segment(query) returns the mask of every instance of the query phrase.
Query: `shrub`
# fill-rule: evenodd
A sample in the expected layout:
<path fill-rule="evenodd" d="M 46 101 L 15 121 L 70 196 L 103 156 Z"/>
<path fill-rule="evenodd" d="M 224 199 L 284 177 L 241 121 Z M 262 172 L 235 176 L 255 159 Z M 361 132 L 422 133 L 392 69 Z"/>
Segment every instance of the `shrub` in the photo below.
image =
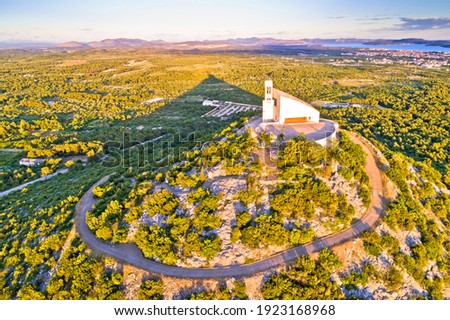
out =
<path fill-rule="evenodd" d="M 138 293 L 138 298 L 141 300 L 162 300 L 163 298 L 163 281 L 160 279 L 154 279 L 152 280 L 148 280 L 142 283 L 139 288 Z"/>
<path fill-rule="evenodd" d="M 323 267 L 319 262 L 312 260 L 309 255 L 303 255 L 297 259 L 287 273 L 272 274 L 268 280 L 264 282 L 261 292 L 264 299 L 277 300 L 283 299 L 294 300 L 325 299 L 342 299 L 344 296 L 342 291 L 335 281 L 330 280 L 330 272 Z"/>
<path fill-rule="evenodd" d="M 230 239 L 231 243 L 235 244 L 240 238 L 241 236 L 241 232 L 238 227 L 237 229 L 236 227 L 231 230 L 231 234 Z"/>
<path fill-rule="evenodd" d="M 234 291 L 232 292 L 232 296 L 236 298 L 241 300 L 245 300 L 249 298 L 248 297 L 246 293 L 246 286 L 244 281 L 234 281 Z"/>
<path fill-rule="evenodd" d="M 251 214 L 248 212 L 243 211 L 245 212 L 240 212 L 236 214 L 236 226 L 239 228 L 243 228 L 247 226 L 251 221 Z"/>
<path fill-rule="evenodd" d="M 331 272 L 332 271 L 341 266 L 342 266 L 342 263 L 334 252 L 328 248 L 324 248 L 326 249 L 321 250 L 319 254 L 319 261 L 318 261 L 322 267 L 326 270 Z"/>
<path fill-rule="evenodd" d="M 312 228 L 303 228 L 301 229 L 294 229 L 289 232 L 289 243 L 293 246 L 298 246 L 307 243 L 311 241 L 315 238 L 316 234 Z"/>
<path fill-rule="evenodd" d="M 209 260 L 210 259 L 216 255 L 221 249 L 222 245 L 222 241 L 221 240 L 217 235 L 213 235 L 205 238 L 201 241 L 200 250 L 200 255 L 204 257 Z"/>
<path fill-rule="evenodd" d="M 177 259 L 175 253 L 174 254 L 173 242 L 168 233 L 167 229 L 157 226 L 152 226 L 148 227 L 140 227 L 135 235 L 135 241 L 137 245 L 142 251 L 145 257 L 150 258 L 155 258 L 167 264 L 174 265 Z"/>
<path fill-rule="evenodd" d="M 403 276 L 401 272 L 397 269 L 395 267 L 391 266 L 388 270 L 384 278 L 384 281 L 388 290 L 390 290 L 394 291 L 398 289 L 402 286 L 403 282 Z"/>
<path fill-rule="evenodd" d="M 179 200 L 169 191 L 164 189 L 151 195 L 147 201 L 147 202 L 142 205 L 147 209 L 147 213 L 150 217 L 156 214 L 169 215 L 173 214 L 178 206 Z"/>

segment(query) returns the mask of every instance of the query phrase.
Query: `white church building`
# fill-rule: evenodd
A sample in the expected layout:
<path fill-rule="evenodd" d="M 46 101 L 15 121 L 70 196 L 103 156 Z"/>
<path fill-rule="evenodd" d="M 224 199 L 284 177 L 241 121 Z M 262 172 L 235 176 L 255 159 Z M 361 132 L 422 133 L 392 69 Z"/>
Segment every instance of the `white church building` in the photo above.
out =
<path fill-rule="evenodd" d="M 265 80 L 265 97 L 263 101 L 263 114 L 262 123 L 284 124 L 305 123 L 319 123 L 321 113 L 309 104 L 289 94 L 277 89 L 273 88 L 273 84 L 272 80 Z"/>
<path fill-rule="evenodd" d="M 251 124 L 257 134 L 259 134 L 264 131 L 271 133 L 274 141 L 282 134 L 285 140 L 291 139 L 300 135 L 304 136 L 307 140 L 316 142 L 324 147 L 330 146 L 333 140 L 336 139 L 339 126 L 336 122 L 326 119 L 320 119 L 320 112 L 309 104 L 296 97 L 277 89 L 273 88 L 272 80 L 265 80 L 265 88 L 262 117 Z"/>

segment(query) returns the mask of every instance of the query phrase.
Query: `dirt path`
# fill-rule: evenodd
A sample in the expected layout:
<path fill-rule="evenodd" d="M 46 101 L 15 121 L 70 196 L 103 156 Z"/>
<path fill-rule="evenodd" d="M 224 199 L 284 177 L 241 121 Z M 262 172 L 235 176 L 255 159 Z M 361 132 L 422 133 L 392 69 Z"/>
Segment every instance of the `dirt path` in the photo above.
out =
<path fill-rule="evenodd" d="M 304 245 L 289 249 L 259 261 L 249 264 L 210 268 L 186 268 L 166 265 L 144 258 L 140 249 L 134 244 L 111 245 L 98 239 L 91 231 L 86 223 L 86 212 L 91 209 L 95 201 L 92 191 L 94 187 L 107 181 L 109 176 L 104 177 L 89 189 L 80 200 L 76 207 L 76 228 L 84 242 L 95 252 L 112 257 L 123 262 L 148 271 L 178 278 L 194 278 L 198 279 L 215 278 L 226 278 L 252 275 L 293 261 L 299 256 L 319 251 L 327 247 L 332 247 L 350 240 L 354 238 L 364 231 L 371 229 L 377 222 L 384 212 L 386 202 L 383 194 L 382 173 L 377 164 L 375 151 L 361 138 L 355 134 L 350 134 L 351 140 L 361 146 L 367 155 L 365 170 L 369 177 L 369 181 L 371 186 L 372 198 L 370 206 L 365 216 L 360 220 L 348 228 L 341 231 L 316 240 Z"/>
<path fill-rule="evenodd" d="M 0 148 L 0 152 L 11 152 L 18 153 L 23 151 L 23 149 L 15 148 Z"/>
<path fill-rule="evenodd" d="M 41 286 L 41 290 L 46 290 L 49 282 L 53 277 L 56 271 L 60 265 L 61 263 L 61 259 L 64 254 L 66 250 L 70 245 L 75 236 L 75 227 L 72 227 L 61 249 L 59 257 L 56 264 L 52 267 L 50 271 L 46 274 Z"/>
<path fill-rule="evenodd" d="M 37 179 L 30 181 L 15 187 L 2 192 L 0 192 L 0 197 L 6 196 L 7 195 L 12 192 L 20 190 L 28 186 L 39 181 L 45 181 L 54 177 L 60 174 L 64 174 L 68 172 L 68 169 L 66 168 L 62 169 L 61 169 L 53 173 Z"/>

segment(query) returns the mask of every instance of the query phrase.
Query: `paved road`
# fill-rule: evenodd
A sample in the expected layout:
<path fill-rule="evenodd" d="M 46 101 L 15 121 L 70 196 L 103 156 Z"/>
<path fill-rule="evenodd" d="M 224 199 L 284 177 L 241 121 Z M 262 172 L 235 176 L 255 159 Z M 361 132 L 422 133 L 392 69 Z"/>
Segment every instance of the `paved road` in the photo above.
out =
<path fill-rule="evenodd" d="M 372 199 L 371 204 L 365 216 L 360 220 L 348 228 L 328 236 L 316 240 L 310 243 L 290 249 L 259 261 L 249 264 L 210 268 L 186 268 L 166 265 L 144 258 L 140 249 L 134 244 L 111 245 L 98 239 L 91 231 L 86 223 L 86 212 L 90 210 L 95 202 L 92 191 L 94 187 L 107 181 L 108 176 L 101 179 L 83 195 L 76 207 L 76 228 L 82 239 L 94 252 L 111 257 L 123 262 L 151 272 L 173 277 L 202 279 L 207 278 L 222 278 L 247 276 L 270 269 L 295 260 L 299 256 L 319 251 L 327 247 L 332 247 L 350 240 L 357 236 L 362 232 L 369 229 L 375 225 L 384 212 L 384 202 L 381 171 L 377 165 L 374 151 L 366 145 L 363 140 L 354 134 L 350 134 L 352 140 L 362 146 L 367 155 L 365 170 L 369 177 L 370 184 L 372 188 Z"/>
<path fill-rule="evenodd" d="M 68 169 L 66 168 L 62 169 L 61 169 L 51 174 L 45 176 L 28 182 L 15 187 L 7 190 L 0 193 L 0 197 L 6 196 L 7 195 L 12 192 L 23 189 L 25 187 L 39 181 L 44 181 L 52 178 L 60 174 L 64 174 L 67 173 Z"/>

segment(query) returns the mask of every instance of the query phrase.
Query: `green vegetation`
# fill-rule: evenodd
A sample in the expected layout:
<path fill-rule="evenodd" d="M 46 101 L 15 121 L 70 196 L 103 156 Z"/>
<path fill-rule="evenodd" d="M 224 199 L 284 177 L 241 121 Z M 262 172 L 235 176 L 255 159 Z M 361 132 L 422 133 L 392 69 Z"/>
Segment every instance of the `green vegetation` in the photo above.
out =
<path fill-rule="evenodd" d="M 153 279 L 155 280 L 148 280 L 142 283 L 140 287 L 139 286 L 138 297 L 141 300 L 162 300 L 163 298 L 163 284 L 162 280 L 158 279 Z"/>
<path fill-rule="evenodd" d="M 436 168 L 443 170 L 450 160 L 450 144 L 444 132 L 449 132 L 450 124 L 448 116 L 448 109 L 450 102 L 450 95 L 448 89 L 448 77 L 439 77 L 438 73 L 421 71 L 420 80 L 410 80 L 405 72 L 400 71 L 398 75 L 384 80 L 387 85 L 381 84 L 365 88 L 360 88 L 353 92 L 353 96 L 358 96 L 370 104 L 384 107 L 382 108 L 352 108 L 329 110 L 324 110 L 324 116 L 334 118 L 339 121 L 344 128 L 359 132 L 375 142 L 394 151 L 401 152 L 420 161 L 427 159 L 431 161 Z"/>
<path fill-rule="evenodd" d="M 340 288 L 334 281 L 330 280 L 330 272 L 333 272 L 335 268 L 339 266 L 340 262 L 334 254 L 329 249 L 321 252 L 319 260 L 315 261 L 306 255 L 299 257 L 295 263 L 290 268 L 287 272 L 283 272 L 279 274 L 273 274 L 264 284 L 261 291 L 264 299 L 275 300 L 281 299 L 285 300 L 338 299 L 342 299 L 344 296 Z"/>
<path fill-rule="evenodd" d="M 217 291 L 206 291 L 194 292 L 185 297 L 185 300 L 228 300 L 233 299 L 244 300 L 248 299 L 246 291 L 246 287 L 244 281 L 234 281 L 233 284 L 234 288 L 230 290 L 225 285 L 221 285 Z"/>
<path fill-rule="evenodd" d="M 267 245 L 285 245 L 288 241 L 288 234 L 287 230 L 283 226 L 283 222 L 280 216 L 276 214 L 266 215 L 268 214 L 262 214 L 254 219 L 252 225 L 250 225 L 241 229 L 241 239 L 243 243 L 251 248 L 257 248 L 260 244 Z"/>
<path fill-rule="evenodd" d="M 270 245 L 295 246 L 309 242 L 317 236 L 310 225 L 312 217 L 324 219 L 323 227 L 332 232 L 349 226 L 356 212 L 345 195 L 334 194 L 324 182 L 334 164 L 368 207 L 371 191 L 364 169 L 365 159 L 361 147 L 352 143 L 348 135 L 342 131 L 337 145 L 324 149 L 300 137 L 287 142 L 278 154 L 277 166 L 266 178 L 263 164 L 255 156 L 260 145 L 269 146 L 273 137 L 264 133 L 257 139 L 243 129 L 244 122 L 256 113 L 235 114 L 220 118 L 201 116 L 211 109 L 200 104 L 206 98 L 256 104 L 261 102 L 262 84 L 269 73 L 277 88 L 309 101 L 336 101 L 366 104 L 373 107 L 321 109 L 321 115 L 336 120 L 342 128 L 358 132 L 377 146 L 390 163 L 385 173 L 398 189 L 399 195 L 389 206 L 379 231 L 362 234 L 364 249 L 371 259 L 387 258 L 393 264 L 382 271 L 365 262 L 356 270 L 340 263 L 332 253 L 324 250 L 317 261 L 302 256 L 287 272 L 272 275 L 263 285 L 263 297 L 269 299 L 339 299 L 345 296 L 334 280 L 339 275 L 344 289 L 357 291 L 373 280 L 394 291 L 410 276 L 424 289 L 424 298 L 442 299 L 450 281 L 450 199 L 441 189 L 450 186 L 449 94 L 450 78 L 440 70 L 414 70 L 404 65 L 341 67 L 308 62 L 300 57 L 291 60 L 268 56 L 231 54 L 156 54 L 143 51 L 85 51 L 69 53 L 0 56 L 0 148 L 17 148 L 18 152 L 0 151 L 0 192 L 67 167 L 69 172 L 0 198 L 0 263 L 1 267 L 0 294 L 1 299 L 123 299 L 123 275 L 100 258 L 94 258 L 73 231 L 74 207 L 82 194 L 101 177 L 115 172 L 107 183 L 95 188 L 96 206 L 87 216 L 87 223 L 99 239 L 114 243 L 136 242 L 146 256 L 172 265 L 191 257 L 202 257 L 207 264 L 223 249 L 217 230 L 223 223 L 219 217 L 224 194 L 214 192 L 205 183 L 208 170 L 220 165 L 225 174 L 246 182 L 234 199 L 244 206 L 232 227 L 231 242 L 254 248 Z M 246 299 L 244 282 L 234 281 L 234 291 L 226 288 L 192 294 L 192 299 Z M 144 299 L 162 299 L 163 289 L 161 280 L 148 280 L 141 285 L 138 295 Z M 22 157 L 44 157 L 45 164 L 30 168 L 17 164 Z M 357 86 L 346 84 L 347 79 L 368 79 L 373 85 Z M 269 195 L 270 212 L 260 212 L 265 190 Z M 262 178 L 286 181 L 266 190 Z M 420 235 L 405 244 L 400 236 L 406 233 Z M 180 189 L 187 193 L 186 202 L 180 203 Z M 74 156 L 88 157 L 86 167 Z M 127 65 L 130 60 L 142 62 L 133 66 Z M 164 100 L 154 103 L 148 101 L 160 97 Z"/>
<path fill-rule="evenodd" d="M 4 197 L 0 203 L 0 225 L 2 249 L 2 279 L 1 285 L 4 299 L 19 297 L 24 299 L 31 298 L 30 294 L 43 295 L 47 298 L 63 299 L 72 297 L 76 299 L 86 299 L 91 290 L 95 279 L 103 265 L 94 259 L 88 259 L 84 254 L 85 246 L 77 239 L 73 240 L 68 248 L 63 253 L 63 246 L 73 226 L 73 219 L 74 207 L 82 193 L 105 173 L 97 166 L 89 166 L 79 171 L 70 171 L 65 175 L 59 176 L 45 182 L 39 182 L 29 188 L 24 192 L 16 192 Z M 48 279 L 44 275 L 56 266 L 59 259 L 59 264 L 53 279 Z M 71 278 L 76 278 L 75 286 Z M 78 258 L 79 264 L 73 264 Z M 76 178 L 79 183 L 72 183 Z M 49 281 L 46 289 L 45 284 Z"/>
<path fill-rule="evenodd" d="M 296 184 L 284 184 L 281 190 L 276 192 L 270 203 L 272 209 L 277 212 L 289 218 L 294 218 L 305 217 L 309 219 L 313 218 L 315 214 L 315 208 L 320 207 L 323 211 L 323 215 L 332 215 L 336 213 L 338 202 L 337 196 L 330 191 L 323 181 L 314 179 L 306 176 L 301 178 Z"/>
<path fill-rule="evenodd" d="M 376 280 L 378 276 L 377 271 L 372 264 L 369 263 L 364 265 L 360 273 L 354 270 L 352 271 L 346 276 L 342 278 L 342 282 L 346 290 L 357 290 L 358 288 L 366 286 L 371 279 Z"/>

